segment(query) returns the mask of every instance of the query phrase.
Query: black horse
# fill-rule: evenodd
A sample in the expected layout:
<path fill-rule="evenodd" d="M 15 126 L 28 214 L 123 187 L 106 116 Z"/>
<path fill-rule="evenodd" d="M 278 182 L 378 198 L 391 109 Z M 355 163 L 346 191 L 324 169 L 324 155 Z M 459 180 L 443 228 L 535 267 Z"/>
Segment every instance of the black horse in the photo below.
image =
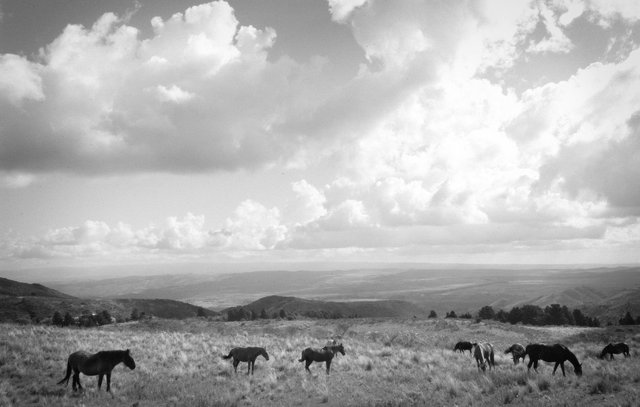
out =
<path fill-rule="evenodd" d="M 332 360 L 336 353 L 339 352 L 343 355 L 345 355 L 344 347 L 341 343 L 336 345 L 327 345 L 321 349 L 311 348 L 307 348 L 302 351 L 301 359 L 299 359 L 299 362 L 305 362 L 305 369 L 311 374 L 309 367 L 313 361 L 318 362 L 326 361 L 326 373 L 329 374 Z"/>
<path fill-rule="evenodd" d="M 609 343 L 602 351 L 600 357 L 602 359 L 608 354 L 610 355 L 610 359 L 613 360 L 614 358 L 614 354 L 622 354 L 626 357 L 630 356 L 629 350 L 629 346 L 624 343 L 619 343 L 615 344 Z"/>
<path fill-rule="evenodd" d="M 98 389 L 101 388 L 103 378 L 106 374 L 107 382 L 107 392 L 110 392 L 111 373 L 114 367 L 122 362 L 132 370 L 135 369 L 135 362 L 131 356 L 129 349 L 125 350 L 117 350 L 103 351 L 93 354 L 83 351 L 78 351 L 71 354 L 68 358 L 66 375 L 58 384 L 67 384 L 73 370 L 73 378 L 72 385 L 74 392 L 77 388 L 82 389 L 79 377 L 80 373 L 90 376 L 99 375 L 98 382 Z"/>
<path fill-rule="evenodd" d="M 255 363 L 256 358 L 261 355 L 268 361 L 269 357 L 265 349 L 261 347 L 248 347 L 244 348 L 238 347 L 231 350 L 227 356 L 223 356 L 224 360 L 233 357 L 233 364 L 235 373 L 237 374 L 237 367 L 240 362 L 248 362 L 248 367 L 247 376 L 250 372 L 253 375 Z"/>
<path fill-rule="evenodd" d="M 529 357 L 528 370 L 533 366 L 535 371 L 537 372 L 538 361 L 541 360 L 548 362 L 556 362 L 552 374 L 555 374 L 558 366 L 560 366 L 564 377 L 565 375 L 564 362 L 568 360 L 573 366 L 576 376 L 582 376 L 582 366 L 578 361 L 577 357 L 565 346 L 560 344 L 556 344 L 551 346 L 540 344 L 531 344 L 526 347 L 526 353 Z"/>
<path fill-rule="evenodd" d="M 519 363 L 519 359 L 525 360 L 525 354 L 526 350 L 525 349 L 521 344 L 517 343 L 510 346 L 506 351 L 505 349 L 505 354 L 511 353 L 513 358 L 514 364 L 518 364 Z"/>
<path fill-rule="evenodd" d="M 454 352 L 458 351 L 461 353 L 463 353 L 468 350 L 470 354 L 472 354 L 473 344 L 470 342 L 466 341 L 457 342 L 453 350 Z"/>

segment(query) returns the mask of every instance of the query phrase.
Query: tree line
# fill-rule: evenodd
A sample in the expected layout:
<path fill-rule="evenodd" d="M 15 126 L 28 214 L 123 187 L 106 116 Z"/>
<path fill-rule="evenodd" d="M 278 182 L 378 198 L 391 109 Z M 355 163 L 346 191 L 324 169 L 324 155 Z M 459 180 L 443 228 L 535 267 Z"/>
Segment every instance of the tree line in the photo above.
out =
<path fill-rule="evenodd" d="M 89 327 L 106 325 L 116 322 L 120 322 L 143 319 L 146 318 L 145 312 L 141 312 L 135 307 L 127 319 L 112 316 L 108 310 L 103 310 L 99 312 L 91 312 L 85 311 L 80 315 L 74 317 L 70 312 L 66 312 L 63 316 L 59 311 L 55 311 L 51 319 L 51 324 L 62 327 L 71 326 Z"/>
<path fill-rule="evenodd" d="M 484 306 L 477 312 L 477 320 L 496 320 L 504 323 L 532 325 L 571 325 L 580 326 L 599 327 L 601 324 L 598 318 L 586 315 L 578 308 L 571 310 L 567 306 L 558 304 L 552 304 L 543 308 L 536 305 L 527 304 L 527 305 L 513 307 L 508 311 L 501 309 L 496 311 L 490 306 Z M 469 313 L 467 313 L 457 316 L 454 310 L 446 313 L 445 318 L 462 318 L 470 319 L 474 317 Z M 428 317 L 432 318 L 437 317 L 437 314 L 432 310 Z M 624 321 L 633 320 L 630 316 Z"/>
<path fill-rule="evenodd" d="M 270 314 L 263 308 L 259 313 L 253 310 L 239 306 L 227 310 L 227 320 L 230 321 L 253 320 L 260 319 L 284 319 L 291 320 L 296 319 L 299 315 L 303 317 L 317 319 L 332 319 L 353 318 L 357 318 L 358 314 L 349 315 L 345 315 L 339 311 L 315 310 L 310 310 L 302 312 L 298 314 L 294 313 L 288 313 L 283 309 L 281 309 L 277 312 Z"/>

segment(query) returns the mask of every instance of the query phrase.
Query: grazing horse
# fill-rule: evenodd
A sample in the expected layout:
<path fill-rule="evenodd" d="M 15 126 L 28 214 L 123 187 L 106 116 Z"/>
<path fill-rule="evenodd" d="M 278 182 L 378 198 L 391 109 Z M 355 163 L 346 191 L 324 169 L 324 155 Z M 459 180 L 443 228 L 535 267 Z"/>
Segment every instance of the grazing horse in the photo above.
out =
<path fill-rule="evenodd" d="M 332 360 L 336 353 L 339 352 L 343 355 L 345 355 L 344 347 L 341 343 L 336 345 L 330 345 L 326 346 L 321 349 L 311 348 L 307 348 L 302 351 L 301 359 L 299 359 L 299 362 L 305 362 L 305 368 L 310 374 L 311 372 L 309 368 L 313 361 L 318 362 L 326 361 L 326 373 L 329 374 Z"/>
<path fill-rule="evenodd" d="M 256 358 L 261 355 L 268 361 L 269 357 L 265 349 L 261 347 L 250 347 L 242 348 L 233 348 L 227 356 L 223 356 L 224 360 L 233 357 L 233 364 L 235 373 L 237 374 L 237 367 L 240 362 L 248 362 L 248 367 L 247 376 L 250 372 L 253 375 L 255 363 Z"/>
<path fill-rule="evenodd" d="M 78 351 L 71 354 L 68 358 L 66 376 L 56 384 L 61 384 L 64 382 L 66 386 L 73 370 L 73 378 L 72 385 L 74 392 L 78 388 L 82 391 L 79 375 L 82 373 L 89 376 L 99 375 L 98 380 L 98 389 L 100 389 L 104 377 L 106 374 L 107 382 L 107 392 L 110 392 L 111 373 L 115 366 L 122 362 L 132 370 L 135 369 L 135 362 L 131 356 L 129 349 L 125 350 L 117 350 L 103 351 L 93 354 L 83 351 Z"/>
<path fill-rule="evenodd" d="M 492 344 L 488 343 L 473 343 L 473 354 L 476 360 L 477 364 L 478 370 L 482 369 L 483 373 L 486 370 L 487 363 L 491 369 L 495 367 L 494 353 L 494 349 Z"/>
<path fill-rule="evenodd" d="M 551 346 L 540 344 L 531 344 L 526 346 L 526 353 L 529 357 L 528 370 L 533 366 L 535 371 L 537 372 L 538 361 L 541 360 L 548 362 L 556 362 L 552 374 L 555 374 L 558 366 L 560 366 L 564 377 L 565 375 L 564 362 L 568 360 L 574 367 L 575 374 L 578 376 L 582 376 L 582 366 L 578 361 L 577 357 L 565 346 L 560 344 L 556 344 Z"/>
<path fill-rule="evenodd" d="M 509 347 L 505 352 L 505 354 L 511 353 L 513 358 L 514 364 L 518 364 L 519 363 L 519 359 L 525 360 L 525 352 L 526 352 L 525 348 L 521 344 L 517 343 Z"/>
<path fill-rule="evenodd" d="M 610 356 L 610 360 L 614 360 L 614 354 L 622 354 L 626 357 L 630 356 L 629 349 L 628 345 L 624 343 L 619 343 L 615 344 L 609 343 L 602 351 L 600 357 L 602 360 L 608 353 Z"/>
<path fill-rule="evenodd" d="M 466 341 L 457 342 L 453 350 L 454 352 L 458 351 L 461 353 L 463 353 L 468 350 L 470 354 L 472 354 L 473 344 L 470 342 Z"/>

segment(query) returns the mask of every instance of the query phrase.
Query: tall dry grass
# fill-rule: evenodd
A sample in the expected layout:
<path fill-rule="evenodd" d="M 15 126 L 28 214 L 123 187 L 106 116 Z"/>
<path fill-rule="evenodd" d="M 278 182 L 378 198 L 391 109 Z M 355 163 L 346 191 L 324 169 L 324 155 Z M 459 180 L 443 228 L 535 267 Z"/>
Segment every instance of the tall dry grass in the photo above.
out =
<path fill-rule="evenodd" d="M 0 405 L 139 406 L 167 406 L 362 405 L 379 406 L 412 405 L 447 405 L 469 406 L 506 404 L 519 405 L 640 405 L 640 360 L 637 352 L 640 336 L 638 328 L 623 332 L 610 332 L 625 337 L 632 349 L 632 357 L 607 361 L 596 358 L 608 328 L 532 328 L 491 323 L 443 320 L 374 320 L 217 322 L 195 319 L 186 321 L 155 320 L 90 329 L 73 329 L 33 326 L 1 325 L 0 334 Z M 97 378 L 80 376 L 86 391 L 78 393 L 55 383 L 63 377 L 68 354 L 79 349 L 93 351 L 130 348 L 137 365 L 133 372 L 119 365 L 112 374 L 112 395 L 97 391 Z M 570 364 L 566 364 L 567 376 L 551 375 L 553 365 L 541 364 L 538 374 L 528 373 L 525 364 L 514 365 L 504 350 L 514 342 L 562 342 L 567 344 L 583 364 L 584 377 L 576 377 Z M 313 363 L 309 375 L 298 360 L 303 349 L 309 346 L 322 346 L 329 337 L 340 336 L 348 354 L 334 358 L 331 374 L 326 376 L 324 364 Z M 452 352 L 453 345 L 461 339 L 492 342 L 496 349 L 496 369 L 479 373 L 471 355 Z M 241 364 L 235 376 L 230 362 L 220 357 L 236 346 L 264 346 L 271 360 L 257 359 L 254 376 L 246 376 L 246 364 Z"/>

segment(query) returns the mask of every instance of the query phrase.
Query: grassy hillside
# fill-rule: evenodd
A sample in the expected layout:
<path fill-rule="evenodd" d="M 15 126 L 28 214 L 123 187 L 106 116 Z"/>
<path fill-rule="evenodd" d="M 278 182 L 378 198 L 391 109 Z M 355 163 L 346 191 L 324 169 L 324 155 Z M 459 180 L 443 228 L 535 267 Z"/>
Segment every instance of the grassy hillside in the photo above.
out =
<path fill-rule="evenodd" d="M 198 316 L 199 307 L 178 301 L 159 299 L 123 299 L 101 300 L 72 298 L 68 299 L 45 297 L 18 297 L 0 296 L 0 322 L 39 322 L 51 317 L 57 310 L 63 315 L 68 312 L 73 316 L 78 316 L 84 313 L 100 312 L 106 310 L 119 320 L 127 319 L 131 314 L 134 308 L 146 314 L 164 318 L 175 318 L 180 319 Z M 205 315 L 212 316 L 217 315 L 217 313 L 206 309 L 202 309 Z"/>
<path fill-rule="evenodd" d="M 134 308 L 144 314 L 165 318 L 187 318 L 197 316 L 199 312 L 207 316 L 218 315 L 215 312 L 182 302 L 164 299 L 98 299 L 76 298 L 49 288 L 39 284 L 29 284 L 3 278 L 0 278 L 0 322 L 18 322 L 22 323 L 39 322 L 51 317 L 57 311 L 63 315 L 68 312 L 73 316 L 78 316 L 84 313 L 95 313 L 107 310 L 112 316 L 123 320 L 129 317 Z"/>
<path fill-rule="evenodd" d="M 280 310 L 284 310 L 287 315 L 310 316 L 319 317 L 323 316 L 360 317 L 395 317 L 410 318 L 414 316 L 423 317 L 428 315 L 427 311 L 413 303 L 402 301 L 387 300 L 379 301 L 365 301 L 341 302 L 310 300 L 295 297 L 273 296 L 267 296 L 242 307 L 259 315 L 263 309 L 269 315 L 278 314 Z"/>
<path fill-rule="evenodd" d="M 39 284 L 34 284 L 24 283 L 0 277 L 0 295 L 7 296 L 36 296 L 43 297 L 66 298 L 74 298 L 71 296 Z"/>
<path fill-rule="evenodd" d="M 234 323 L 193 319 L 181 321 L 156 319 L 137 323 L 120 324 L 91 329 L 72 329 L 36 326 L 0 325 L 0 377 L 0 405 L 131 406 L 197 406 L 230 405 L 246 406 L 319 405 L 337 406 L 350 405 L 457 405 L 461 406 L 530 405 L 632 406 L 640 404 L 640 327 L 618 328 L 529 327 L 447 320 L 395 320 L 385 319 L 269 321 Z M 121 365 L 115 368 L 112 378 L 113 397 L 97 391 L 97 378 L 81 376 L 86 391 L 77 394 L 55 383 L 63 377 L 68 353 L 80 349 L 92 351 L 130 348 L 138 366 L 132 372 Z M 516 365 L 501 352 L 511 344 L 534 342 L 565 343 L 583 363 L 584 376 L 577 378 L 569 365 L 566 377 L 551 374 L 552 366 L 542 363 L 538 373 L 528 373 L 524 364 Z M 335 358 L 330 376 L 324 375 L 324 367 L 314 363 L 308 375 L 297 360 L 305 346 L 322 346 L 328 338 L 340 334 L 347 355 Z M 497 348 L 496 370 L 480 373 L 470 356 L 451 352 L 455 341 L 462 340 L 490 340 Z M 241 364 L 236 377 L 230 362 L 220 357 L 236 346 L 265 346 L 271 360 L 257 359 L 254 377 L 245 375 L 246 364 Z M 596 358 L 604 343 L 624 339 L 631 347 L 632 357 L 606 361 Z"/>

